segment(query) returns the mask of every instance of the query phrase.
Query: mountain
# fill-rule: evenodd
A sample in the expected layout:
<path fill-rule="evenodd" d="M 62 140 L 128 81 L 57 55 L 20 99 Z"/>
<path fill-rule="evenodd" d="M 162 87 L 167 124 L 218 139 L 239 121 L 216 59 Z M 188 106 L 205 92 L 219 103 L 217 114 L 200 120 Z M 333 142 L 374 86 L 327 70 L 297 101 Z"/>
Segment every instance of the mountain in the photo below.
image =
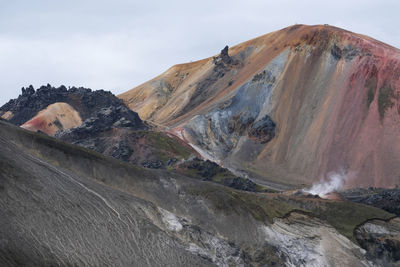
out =
<path fill-rule="evenodd" d="M 238 174 L 247 175 L 253 179 L 297 186 L 309 185 L 320 180 L 327 180 L 330 173 L 345 173 L 345 187 L 393 187 L 400 184 L 400 107 L 399 103 L 400 77 L 400 50 L 366 36 L 327 25 L 308 26 L 304 25 L 295 25 L 225 49 L 218 55 L 191 63 L 175 65 L 159 76 L 119 96 L 129 108 L 138 113 L 141 118 L 178 137 L 193 147 L 204 157 L 216 162 Z"/>
<path fill-rule="evenodd" d="M 377 208 L 340 200 L 328 200 L 302 195 L 289 195 L 272 193 L 264 194 L 244 192 L 205 181 L 189 178 L 171 171 L 148 169 L 125 163 L 81 147 L 62 142 L 46 135 L 25 130 L 0 119 L 0 238 L 0 266 L 219 266 L 319 266 L 335 264 L 341 266 L 368 266 L 396 264 L 399 260 L 400 220 L 393 215 Z"/>
<path fill-rule="evenodd" d="M 160 76 L 118 97 L 103 90 L 46 86 L 22 88 L 21 94 L 0 108 L 0 266 L 339 266 L 398 266 L 400 262 L 400 227 L 399 210 L 400 190 L 396 188 L 353 188 L 372 185 L 392 187 L 398 177 L 396 131 L 398 88 L 397 64 L 398 50 L 367 37 L 328 26 L 312 26 L 296 25 L 221 51 L 217 56 L 192 63 L 175 66 Z M 329 181 L 304 188 L 326 174 Z M 341 188 L 343 182 L 351 189 L 331 192 Z"/>
<path fill-rule="evenodd" d="M 110 92 L 99 90 L 93 91 L 87 88 L 78 88 L 74 87 L 67 89 L 64 85 L 57 88 L 48 85 L 42 86 L 36 90 L 31 86 L 22 89 L 22 93 L 15 99 L 11 100 L 0 108 L 0 115 L 9 122 L 31 131 L 37 131 L 93 150 L 134 164 L 157 168 L 164 168 L 180 160 L 198 156 L 192 148 L 172 135 L 161 132 L 151 131 L 150 127 L 139 118 L 137 114 L 126 107 L 123 102 Z"/>

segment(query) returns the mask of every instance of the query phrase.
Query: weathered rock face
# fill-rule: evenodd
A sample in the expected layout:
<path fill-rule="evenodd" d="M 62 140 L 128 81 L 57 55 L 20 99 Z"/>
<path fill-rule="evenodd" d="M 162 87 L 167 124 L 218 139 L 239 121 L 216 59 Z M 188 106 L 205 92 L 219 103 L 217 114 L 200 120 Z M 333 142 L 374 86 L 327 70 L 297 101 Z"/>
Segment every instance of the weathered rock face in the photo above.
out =
<path fill-rule="evenodd" d="M 207 160 L 202 160 L 198 158 L 194 158 L 185 161 L 181 163 L 175 163 L 174 166 L 177 172 L 193 178 L 198 179 L 205 181 L 210 181 L 214 182 L 233 188 L 240 190 L 254 192 L 263 192 L 267 191 L 267 189 L 258 185 L 249 179 L 248 178 L 238 177 L 228 170 L 220 166 L 214 162 Z"/>
<path fill-rule="evenodd" d="M 223 50 L 222 48 L 220 55 L 217 56 L 213 58 L 213 62 L 215 65 L 223 68 L 230 64 L 237 64 L 237 62 L 229 56 L 229 47 L 227 46 L 225 46 Z"/>
<path fill-rule="evenodd" d="M 119 96 L 133 110 L 142 118 L 163 126 L 197 148 L 200 153 L 208 158 L 237 171 L 248 173 L 251 177 L 294 185 L 309 184 L 324 179 L 328 173 L 343 170 L 353 174 L 354 178 L 345 181 L 345 187 L 393 187 L 400 182 L 400 143 L 398 139 L 400 130 L 399 120 L 400 116 L 400 50 L 368 37 L 329 26 L 314 26 L 296 25 L 257 38 L 222 51 L 220 55 L 195 62 L 174 66 L 158 77 Z M 168 94 L 160 94 L 162 84 L 168 84 Z"/>
<path fill-rule="evenodd" d="M 168 165 L 168 161 L 173 158 L 177 160 L 183 160 L 197 153 L 192 149 L 172 136 L 166 134 L 149 131 L 149 127 L 141 121 L 137 114 L 124 106 L 110 107 L 102 109 L 89 118 L 84 121 L 80 126 L 62 131 L 58 132 L 55 137 L 61 140 L 87 148 L 103 154 L 109 156 L 128 162 L 148 168 L 164 168 Z"/>
<path fill-rule="evenodd" d="M 140 123 L 136 125 L 130 123 L 124 125 L 127 127 L 115 127 L 115 123 L 110 119 L 108 126 L 102 123 L 108 120 L 99 120 L 100 124 L 96 124 L 96 118 L 88 119 L 88 123 L 76 128 L 61 132 L 56 135 L 58 139 L 87 148 L 111 157 L 143 167 L 157 169 L 164 169 L 168 167 L 172 167 L 179 162 L 186 160 L 192 157 L 198 156 L 198 153 L 192 148 L 174 136 L 165 133 L 148 130 L 146 125 Z M 120 119 L 116 119 L 119 125 Z"/>
<path fill-rule="evenodd" d="M 19 125 L 23 124 L 35 116 L 38 112 L 43 110 L 52 104 L 59 102 L 67 103 L 77 111 L 83 120 L 86 119 L 99 110 L 111 106 L 117 107 L 123 105 L 120 100 L 115 97 L 112 93 L 102 90 L 93 91 L 90 89 L 80 87 L 80 88 L 73 87 L 69 89 L 63 86 L 56 88 L 48 84 L 47 86 L 42 86 L 36 90 L 31 85 L 27 88 L 22 88 L 22 94 L 17 98 L 11 100 L 0 108 L 1 112 L 10 112 L 12 115 L 9 121 L 14 124 Z"/>
<path fill-rule="evenodd" d="M 248 134 L 250 138 L 252 138 L 258 140 L 262 143 L 266 143 L 270 141 L 271 139 L 275 137 L 275 131 L 276 125 L 268 115 L 266 115 L 266 116 L 254 123 L 249 130 Z"/>
<path fill-rule="evenodd" d="M 282 254 L 287 255 L 287 262 L 292 266 L 366 266 L 371 265 L 365 259 L 363 250 L 349 240 L 335 239 L 340 236 L 336 230 L 328 225 L 317 219 L 311 218 L 298 213 L 293 213 L 285 219 L 276 219 L 272 225 L 264 227 L 263 228 L 265 238 L 282 252 Z M 352 257 L 348 257 L 348 251 L 352 251 Z"/>
<path fill-rule="evenodd" d="M 76 142 L 80 140 L 87 141 L 97 135 L 105 131 L 107 131 L 113 128 L 127 128 L 139 130 L 141 129 L 145 129 L 146 127 L 140 119 L 136 113 L 123 106 L 109 106 L 109 107 L 101 109 L 91 117 L 87 119 L 78 127 L 73 128 L 57 133 L 56 136 L 58 138 L 70 142 Z"/>
<path fill-rule="evenodd" d="M 376 261 L 381 266 L 398 266 L 400 263 L 400 218 L 396 218 L 386 222 L 381 220 L 372 220 L 365 223 L 355 230 L 355 236 L 360 245 L 367 251 L 367 255 L 371 258 L 380 259 Z"/>
<path fill-rule="evenodd" d="M 359 204 L 315 199 L 285 197 L 280 194 L 258 194 L 239 191 L 211 183 L 185 177 L 170 171 L 145 169 L 126 164 L 40 134 L 26 131 L 0 120 L 0 218 L 0 266 L 19 266 L 24 265 L 45 266 L 92 265 L 109 266 L 261 266 L 267 265 L 288 266 L 336 265 L 351 266 L 373 266 L 380 261 L 373 254 L 370 259 L 358 245 L 349 241 L 353 238 L 352 229 L 371 218 L 389 219 L 392 215 L 381 210 Z M 370 240 L 370 246 L 378 245 L 381 240 Z M 393 227 L 390 232 L 397 234 Z"/>

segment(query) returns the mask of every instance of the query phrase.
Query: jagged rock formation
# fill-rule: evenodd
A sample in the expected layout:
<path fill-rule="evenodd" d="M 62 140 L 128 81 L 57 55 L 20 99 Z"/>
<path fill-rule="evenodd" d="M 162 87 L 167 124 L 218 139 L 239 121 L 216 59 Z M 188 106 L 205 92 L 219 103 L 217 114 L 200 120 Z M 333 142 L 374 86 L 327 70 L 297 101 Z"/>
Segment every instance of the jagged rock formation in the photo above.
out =
<path fill-rule="evenodd" d="M 117 107 L 123 105 L 120 100 L 111 93 L 103 90 L 99 90 L 93 91 L 90 89 L 80 87 L 78 88 L 74 87 L 67 89 L 64 85 L 56 88 L 48 84 L 47 86 L 42 86 L 36 90 L 34 89 L 32 85 L 27 88 L 22 88 L 22 94 L 17 98 L 11 100 L 0 108 L 0 111 L 5 114 L 8 113 L 7 120 L 14 124 L 19 125 L 23 124 L 35 116 L 39 112 L 45 109 L 50 105 L 59 102 L 67 103 L 77 111 L 83 120 L 87 119 L 93 114 L 103 108 L 106 108 L 112 106 Z"/>
<path fill-rule="evenodd" d="M 213 266 L 318 265 L 322 263 L 352 266 L 373 266 L 383 261 L 396 263 L 394 254 L 385 254 L 384 258 L 376 258 L 377 254 L 371 253 L 369 258 L 364 250 L 350 240 L 355 240 L 353 233 L 363 223 L 368 222 L 377 226 L 382 225 L 381 221 L 375 223 L 372 219 L 389 220 L 393 215 L 378 209 L 348 202 L 285 196 L 278 194 L 264 194 L 246 193 L 204 181 L 188 178 L 172 172 L 146 169 L 123 163 L 37 133 L 29 132 L 0 120 L 0 207 L 0 237 L 0 265 L 9 266 L 32 265 L 36 266 L 65 265 L 162 266 Z M 358 242 L 368 242 L 367 247 L 379 246 L 381 241 L 360 235 Z M 398 234 L 393 225 L 390 231 Z"/>
<path fill-rule="evenodd" d="M 400 183 L 400 145 L 398 141 L 400 110 L 399 92 L 400 84 L 400 51 L 395 48 L 368 37 L 326 25 L 309 26 L 295 25 L 225 49 L 217 56 L 190 63 L 173 66 L 161 75 L 119 96 L 130 108 L 138 113 L 140 117 L 168 130 L 194 146 L 204 157 L 237 171 L 246 173 L 257 179 L 294 185 L 310 184 L 324 178 L 327 173 L 342 170 L 352 173 L 354 178 L 346 180 L 346 187 L 392 187 Z"/>
<path fill-rule="evenodd" d="M 193 158 L 195 159 L 190 159 L 176 165 L 175 167 L 177 172 L 185 175 L 191 177 L 205 181 L 211 181 L 230 187 L 240 190 L 254 192 L 267 192 L 267 189 L 255 183 L 248 178 L 238 177 L 228 170 L 221 167 L 217 164 L 208 160 L 202 160 L 198 158 Z"/>
<path fill-rule="evenodd" d="M 397 266 L 400 262 L 400 220 L 398 217 L 387 222 L 379 220 L 372 220 L 367 222 L 359 227 L 355 231 L 355 236 L 358 242 L 362 247 L 366 249 L 368 257 L 378 259 L 380 260 L 375 261 L 381 266 Z"/>
<path fill-rule="evenodd" d="M 134 129 L 138 130 L 147 128 L 145 126 L 136 113 L 123 106 L 109 106 L 109 107 L 101 109 L 91 117 L 85 120 L 80 126 L 63 131 L 56 134 L 56 137 L 69 142 L 73 142 L 78 143 L 84 141 L 86 141 L 102 132 L 107 131 L 113 128 L 125 128 Z"/>

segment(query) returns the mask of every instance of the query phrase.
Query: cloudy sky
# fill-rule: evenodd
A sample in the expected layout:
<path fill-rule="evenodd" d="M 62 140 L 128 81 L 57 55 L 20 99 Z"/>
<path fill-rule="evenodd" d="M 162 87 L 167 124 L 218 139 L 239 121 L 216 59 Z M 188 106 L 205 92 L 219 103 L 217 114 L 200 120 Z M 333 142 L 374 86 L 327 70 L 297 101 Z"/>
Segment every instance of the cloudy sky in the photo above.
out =
<path fill-rule="evenodd" d="M 217 54 L 227 44 L 231 46 L 266 33 L 297 23 L 308 24 L 330 24 L 356 32 L 368 35 L 400 48 L 400 21 L 399 16 L 400 0 L 336 0 L 332 1 L 310 0 L 272 0 L 249 0 L 245 1 L 205 0 L 200 1 L 176 0 L 163 1 L 159 0 L 67 0 L 0 0 L 0 105 L 18 96 L 21 87 L 33 84 L 35 88 L 45 84 L 89 87 L 93 89 L 107 89 L 117 94 L 134 87 L 156 76 L 174 64 L 197 60 Z"/>

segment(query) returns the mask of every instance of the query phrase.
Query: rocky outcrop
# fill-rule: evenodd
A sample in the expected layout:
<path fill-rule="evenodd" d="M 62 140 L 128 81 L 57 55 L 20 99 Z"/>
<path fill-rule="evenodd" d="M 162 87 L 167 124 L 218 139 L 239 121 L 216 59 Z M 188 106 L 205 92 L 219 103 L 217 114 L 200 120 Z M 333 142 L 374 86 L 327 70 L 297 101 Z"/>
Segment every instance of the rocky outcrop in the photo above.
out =
<path fill-rule="evenodd" d="M 229 47 L 225 45 L 225 48 L 221 52 L 219 56 L 213 57 L 213 68 L 206 74 L 202 80 L 197 83 L 193 93 L 190 98 L 190 100 L 184 108 L 178 115 L 182 115 L 186 113 L 202 102 L 207 100 L 209 95 L 212 94 L 211 88 L 213 88 L 218 82 L 221 79 L 228 73 L 232 71 L 241 67 L 238 60 L 233 58 L 229 56 L 228 51 Z"/>
<path fill-rule="evenodd" d="M 368 257 L 376 262 L 380 266 L 399 266 L 400 262 L 400 218 L 396 218 L 388 221 L 372 220 L 363 224 L 355 230 L 355 236 L 358 242 L 367 252 Z"/>
<path fill-rule="evenodd" d="M 145 129 L 146 127 L 140 119 L 138 115 L 134 112 L 127 108 L 123 106 L 110 106 L 100 110 L 91 117 L 85 120 L 79 127 L 73 128 L 57 133 L 56 137 L 62 140 L 70 142 L 79 143 L 80 140 L 85 141 L 97 135 L 102 132 L 110 130 L 112 128 L 127 128 L 139 130 L 140 129 Z"/>
<path fill-rule="evenodd" d="M 117 143 L 111 148 L 110 155 L 111 156 L 117 159 L 119 159 L 123 161 L 129 161 L 129 160 L 133 153 L 134 152 L 132 148 L 126 142 L 122 141 L 121 141 Z"/>
<path fill-rule="evenodd" d="M 276 125 L 274 121 L 267 115 L 261 119 L 252 124 L 248 132 L 249 137 L 258 140 L 262 143 L 266 143 L 270 141 L 271 139 L 275 137 L 275 131 Z"/>
<path fill-rule="evenodd" d="M 110 108 L 102 110 L 94 117 L 87 120 L 79 127 L 60 132 L 55 136 L 61 140 L 76 144 L 114 158 L 140 166 L 153 169 L 158 169 L 173 168 L 180 161 L 185 160 L 198 155 L 192 148 L 173 136 L 161 132 L 157 132 L 147 129 L 148 126 L 141 122 L 132 123 L 137 118 L 135 113 L 131 114 L 132 111 L 128 110 L 128 114 L 119 109 Z"/>
<path fill-rule="evenodd" d="M 154 160 L 152 161 L 146 161 L 142 162 L 142 164 L 141 165 L 146 168 L 156 169 L 160 169 L 165 167 L 162 161 L 158 160 Z"/>
<path fill-rule="evenodd" d="M 225 46 L 223 50 L 222 48 L 220 55 L 217 56 L 213 58 L 213 63 L 217 66 L 225 66 L 233 63 L 237 64 L 238 63 L 229 56 L 229 46 Z"/>
<path fill-rule="evenodd" d="M 57 102 L 62 102 L 68 104 L 78 111 L 83 120 L 88 118 L 101 109 L 111 106 L 117 107 L 123 105 L 122 101 L 117 98 L 110 92 L 99 90 L 93 91 L 89 89 L 81 87 L 78 88 L 72 87 L 68 89 L 64 86 L 56 88 L 48 84 L 47 86 L 42 86 L 36 90 L 34 89 L 32 85 L 26 88 L 22 88 L 22 93 L 15 99 L 11 100 L 0 108 L 1 112 L 11 112 L 12 116 L 9 120 L 12 124 L 21 125 L 31 119 L 40 111 Z"/>
<path fill-rule="evenodd" d="M 333 45 L 330 51 L 334 59 L 339 60 L 343 58 L 347 61 L 350 61 L 357 56 L 361 55 L 361 51 L 355 47 L 351 45 L 346 45 L 343 49 L 338 46 L 337 44 L 333 44 Z"/>
<path fill-rule="evenodd" d="M 177 171 L 188 176 L 196 179 L 200 179 L 204 181 L 210 181 L 214 182 L 233 188 L 240 190 L 254 192 L 260 192 L 266 191 L 266 189 L 247 178 L 239 177 L 236 176 L 231 172 L 227 169 L 220 166 L 214 162 L 207 160 L 202 160 L 198 158 L 194 158 L 183 162 L 176 165 L 175 167 Z"/>
<path fill-rule="evenodd" d="M 300 213 L 293 212 L 288 217 L 276 219 L 272 225 L 263 227 L 264 235 L 270 244 L 276 246 L 279 251 L 287 257 L 286 266 L 370 266 L 370 263 L 364 262 L 365 256 L 363 250 L 346 238 L 341 238 L 339 233 L 335 229 L 321 221 L 315 218 L 310 217 Z"/>
<path fill-rule="evenodd" d="M 235 177 L 231 178 L 226 178 L 222 179 L 220 183 L 224 185 L 235 189 L 252 192 L 261 191 L 260 188 L 256 188 L 258 187 L 256 183 L 255 183 L 251 180 L 247 178 L 238 177 Z"/>
<path fill-rule="evenodd" d="M 350 201 L 361 203 L 373 206 L 382 209 L 400 216 L 400 189 L 395 189 L 375 188 L 371 187 L 367 189 L 359 189 L 361 188 L 355 189 L 347 190 L 340 193 L 342 197 Z"/>

